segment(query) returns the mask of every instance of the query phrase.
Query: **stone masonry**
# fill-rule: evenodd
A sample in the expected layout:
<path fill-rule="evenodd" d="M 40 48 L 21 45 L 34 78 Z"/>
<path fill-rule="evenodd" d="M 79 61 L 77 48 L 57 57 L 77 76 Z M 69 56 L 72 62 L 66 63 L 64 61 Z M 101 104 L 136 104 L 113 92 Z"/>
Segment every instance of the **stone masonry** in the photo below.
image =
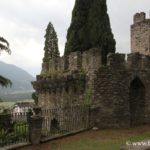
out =
<path fill-rule="evenodd" d="M 70 107 L 76 105 L 90 105 L 90 122 L 91 126 L 97 126 L 100 128 L 109 128 L 113 127 L 117 128 L 134 126 L 146 124 L 150 124 L 150 117 L 149 119 L 150 111 L 150 65 L 150 46 L 147 51 L 145 48 L 149 45 L 150 21 L 145 18 L 145 13 L 141 13 L 134 16 L 134 25 L 131 26 L 131 41 L 132 53 L 127 55 L 127 61 L 125 58 L 125 54 L 113 53 L 108 54 L 107 59 L 107 64 L 103 66 L 102 61 L 103 57 L 100 48 L 93 48 L 89 50 L 82 52 L 73 52 L 67 56 L 59 57 L 57 61 L 44 62 L 42 66 L 42 70 L 41 74 L 37 76 L 37 81 L 33 82 L 33 86 L 38 94 L 39 96 L 38 105 L 43 108 L 56 108 Z M 139 38 L 140 42 L 136 40 Z M 137 44 L 142 43 L 139 45 Z"/>
<path fill-rule="evenodd" d="M 137 52 L 139 52 L 146 55 L 150 55 L 150 19 L 146 19 L 146 14 L 143 12 L 139 13 L 136 13 L 134 16 L 134 23 L 135 24 L 131 25 L 131 51 L 132 53 Z"/>

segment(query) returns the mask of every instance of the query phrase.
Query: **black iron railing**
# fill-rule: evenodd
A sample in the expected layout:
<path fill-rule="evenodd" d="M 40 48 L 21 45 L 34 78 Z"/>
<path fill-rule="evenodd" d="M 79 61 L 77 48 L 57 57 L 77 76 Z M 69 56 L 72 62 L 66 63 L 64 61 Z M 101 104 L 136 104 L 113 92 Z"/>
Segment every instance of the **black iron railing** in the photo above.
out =
<path fill-rule="evenodd" d="M 49 109 L 43 109 L 40 114 L 31 117 L 29 116 L 34 115 L 32 113 L 27 115 L 26 113 L 8 114 L 1 114 L 0 117 L 0 147 L 6 146 L 14 144 L 17 144 L 29 142 L 29 138 L 31 140 L 29 136 L 34 135 L 30 133 L 29 134 L 29 129 L 34 128 L 38 129 L 36 128 L 39 126 L 32 124 L 33 119 L 37 117 L 43 117 L 42 130 L 40 128 L 42 135 L 41 140 L 44 140 L 45 138 L 52 139 L 56 137 L 58 137 L 85 130 L 85 129 L 89 129 L 89 113 L 90 107 L 88 106 L 71 106 L 73 107 L 68 107 Z"/>
<path fill-rule="evenodd" d="M 43 124 L 42 136 L 43 138 L 48 137 L 58 137 L 64 134 L 68 134 L 74 132 L 76 132 L 90 128 L 89 127 L 89 106 L 74 106 L 72 107 L 66 107 L 62 108 L 50 109 L 42 110 L 42 115 L 44 119 Z"/>

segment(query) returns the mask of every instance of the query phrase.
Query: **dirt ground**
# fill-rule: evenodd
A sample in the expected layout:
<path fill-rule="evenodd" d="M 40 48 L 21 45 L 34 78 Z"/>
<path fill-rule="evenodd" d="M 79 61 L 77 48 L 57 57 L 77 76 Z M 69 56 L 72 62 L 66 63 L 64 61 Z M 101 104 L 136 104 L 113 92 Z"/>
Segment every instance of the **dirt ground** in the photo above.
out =
<path fill-rule="evenodd" d="M 107 129 L 95 131 L 92 130 L 81 133 L 74 135 L 59 139 L 51 141 L 44 143 L 42 143 L 38 145 L 28 146 L 17 149 L 18 150 L 61 150 L 62 145 L 66 145 L 71 143 L 76 142 L 86 137 L 86 138 L 98 140 L 105 141 L 103 142 L 110 140 L 118 140 L 123 138 L 127 138 L 131 136 L 134 136 L 142 134 L 148 132 L 150 132 L 150 126 L 144 126 L 140 127 L 127 129 Z"/>

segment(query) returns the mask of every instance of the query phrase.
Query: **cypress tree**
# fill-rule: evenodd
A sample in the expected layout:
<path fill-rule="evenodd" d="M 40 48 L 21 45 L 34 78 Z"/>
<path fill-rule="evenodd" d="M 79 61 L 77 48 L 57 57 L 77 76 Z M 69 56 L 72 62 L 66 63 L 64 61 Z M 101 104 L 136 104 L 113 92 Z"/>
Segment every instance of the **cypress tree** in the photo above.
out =
<path fill-rule="evenodd" d="M 102 60 L 105 65 L 106 62 L 106 57 L 109 52 L 115 53 L 115 47 L 116 43 L 113 36 L 110 25 L 109 17 L 107 13 L 107 9 L 106 0 L 93 0 L 93 2 L 89 11 L 88 24 L 89 31 L 90 45 L 92 47 L 96 47 L 101 49 L 102 50 L 103 60 Z"/>
<path fill-rule="evenodd" d="M 44 55 L 43 62 L 49 62 L 50 60 L 54 60 L 60 56 L 60 54 L 58 48 L 58 40 L 57 35 L 53 26 L 52 23 L 49 23 L 47 27 L 45 37 L 44 35 L 45 39 L 45 44 L 44 51 L 45 51 Z"/>
<path fill-rule="evenodd" d="M 88 15 L 90 7 L 92 0 L 76 0 L 74 10 L 73 8 L 71 24 L 69 29 L 68 30 L 67 36 L 67 40 L 65 48 L 65 54 L 67 54 L 74 51 L 80 51 L 84 49 L 84 50 L 90 48 L 88 37 L 88 30 L 87 25 Z"/>
<path fill-rule="evenodd" d="M 116 45 L 111 29 L 110 24 L 109 17 L 107 13 L 107 9 L 106 0 L 76 0 L 75 6 L 73 10 L 72 17 L 72 21 L 67 34 L 67 40 L 65 48 L 65 54 L 67 54 L 73 51 L 84 51 L 90 48 L 100 48 L 102 52 L 103 58 L 103 63 L 106 63 L 106 55 L 110 52 L 115 52 L 115 43 Z"/>

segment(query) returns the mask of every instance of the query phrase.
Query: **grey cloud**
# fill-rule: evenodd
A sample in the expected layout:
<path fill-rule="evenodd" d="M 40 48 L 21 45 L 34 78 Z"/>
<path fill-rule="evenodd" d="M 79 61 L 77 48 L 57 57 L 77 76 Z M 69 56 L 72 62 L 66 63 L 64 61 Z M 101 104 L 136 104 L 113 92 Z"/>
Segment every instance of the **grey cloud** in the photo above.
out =
<path fill-rule="evenodd" d="M 0 28 L 1 36 L 6 36 L 12 46 L 15 47 L 17 44 L 15 40 L 21 44 L 24 43 L 29 43 L 33 39 L 37 44 L 36 49 L 37 47 L 37 56 L 40 61 L 34 60 L 34 65 L 30 63 L 21 62 L 20 66 L 26 68 L 29 72 L 34 73 L 41 67 L 41 61 L 42 57 L 40 51 L 44 51 L 40 48 L 44 46 L 44 39 L 45 29 L 49 21 L 53 23 L 59 39 L 59 47 L 62 53 L 66 39 L 67 30 L 69 26 L 71 19 L 71 15 L 73 7 L 75 0 L 0 0 Z M 130 26 L 132 23 L 134 13 L 141 11 L 146 11 L 148 14 L 150 4 L 150 0 L 107 0 L 108 6 L 108 11 L 110 18 L 113 33 L 115 38 L 117 42 L 117 51 L 122 52 L 128 53 L 130 50 Z M 17 63 L 16 57 L 12 56 L 8 59 L 12 59 L 12 63 Z M 36 47 L 29 46 L 31 47 L 25 47 L 31 50 Z M 13 27 L 9 27 L 11 23 L 15 25 Z M 26 57 L 27 55 L 25 50 L 22 54 L 24 53 Z M 24 49 L 24 45 L 22 45 L 22 49 Z M 30 71 L 32 67 L 34 71 Z M 18 50 L 16 48 L 16 55 Z M 8 60 L 5 57 L 4 60 Z M 20 46 L 17 47 L 21 48 Z"/>

